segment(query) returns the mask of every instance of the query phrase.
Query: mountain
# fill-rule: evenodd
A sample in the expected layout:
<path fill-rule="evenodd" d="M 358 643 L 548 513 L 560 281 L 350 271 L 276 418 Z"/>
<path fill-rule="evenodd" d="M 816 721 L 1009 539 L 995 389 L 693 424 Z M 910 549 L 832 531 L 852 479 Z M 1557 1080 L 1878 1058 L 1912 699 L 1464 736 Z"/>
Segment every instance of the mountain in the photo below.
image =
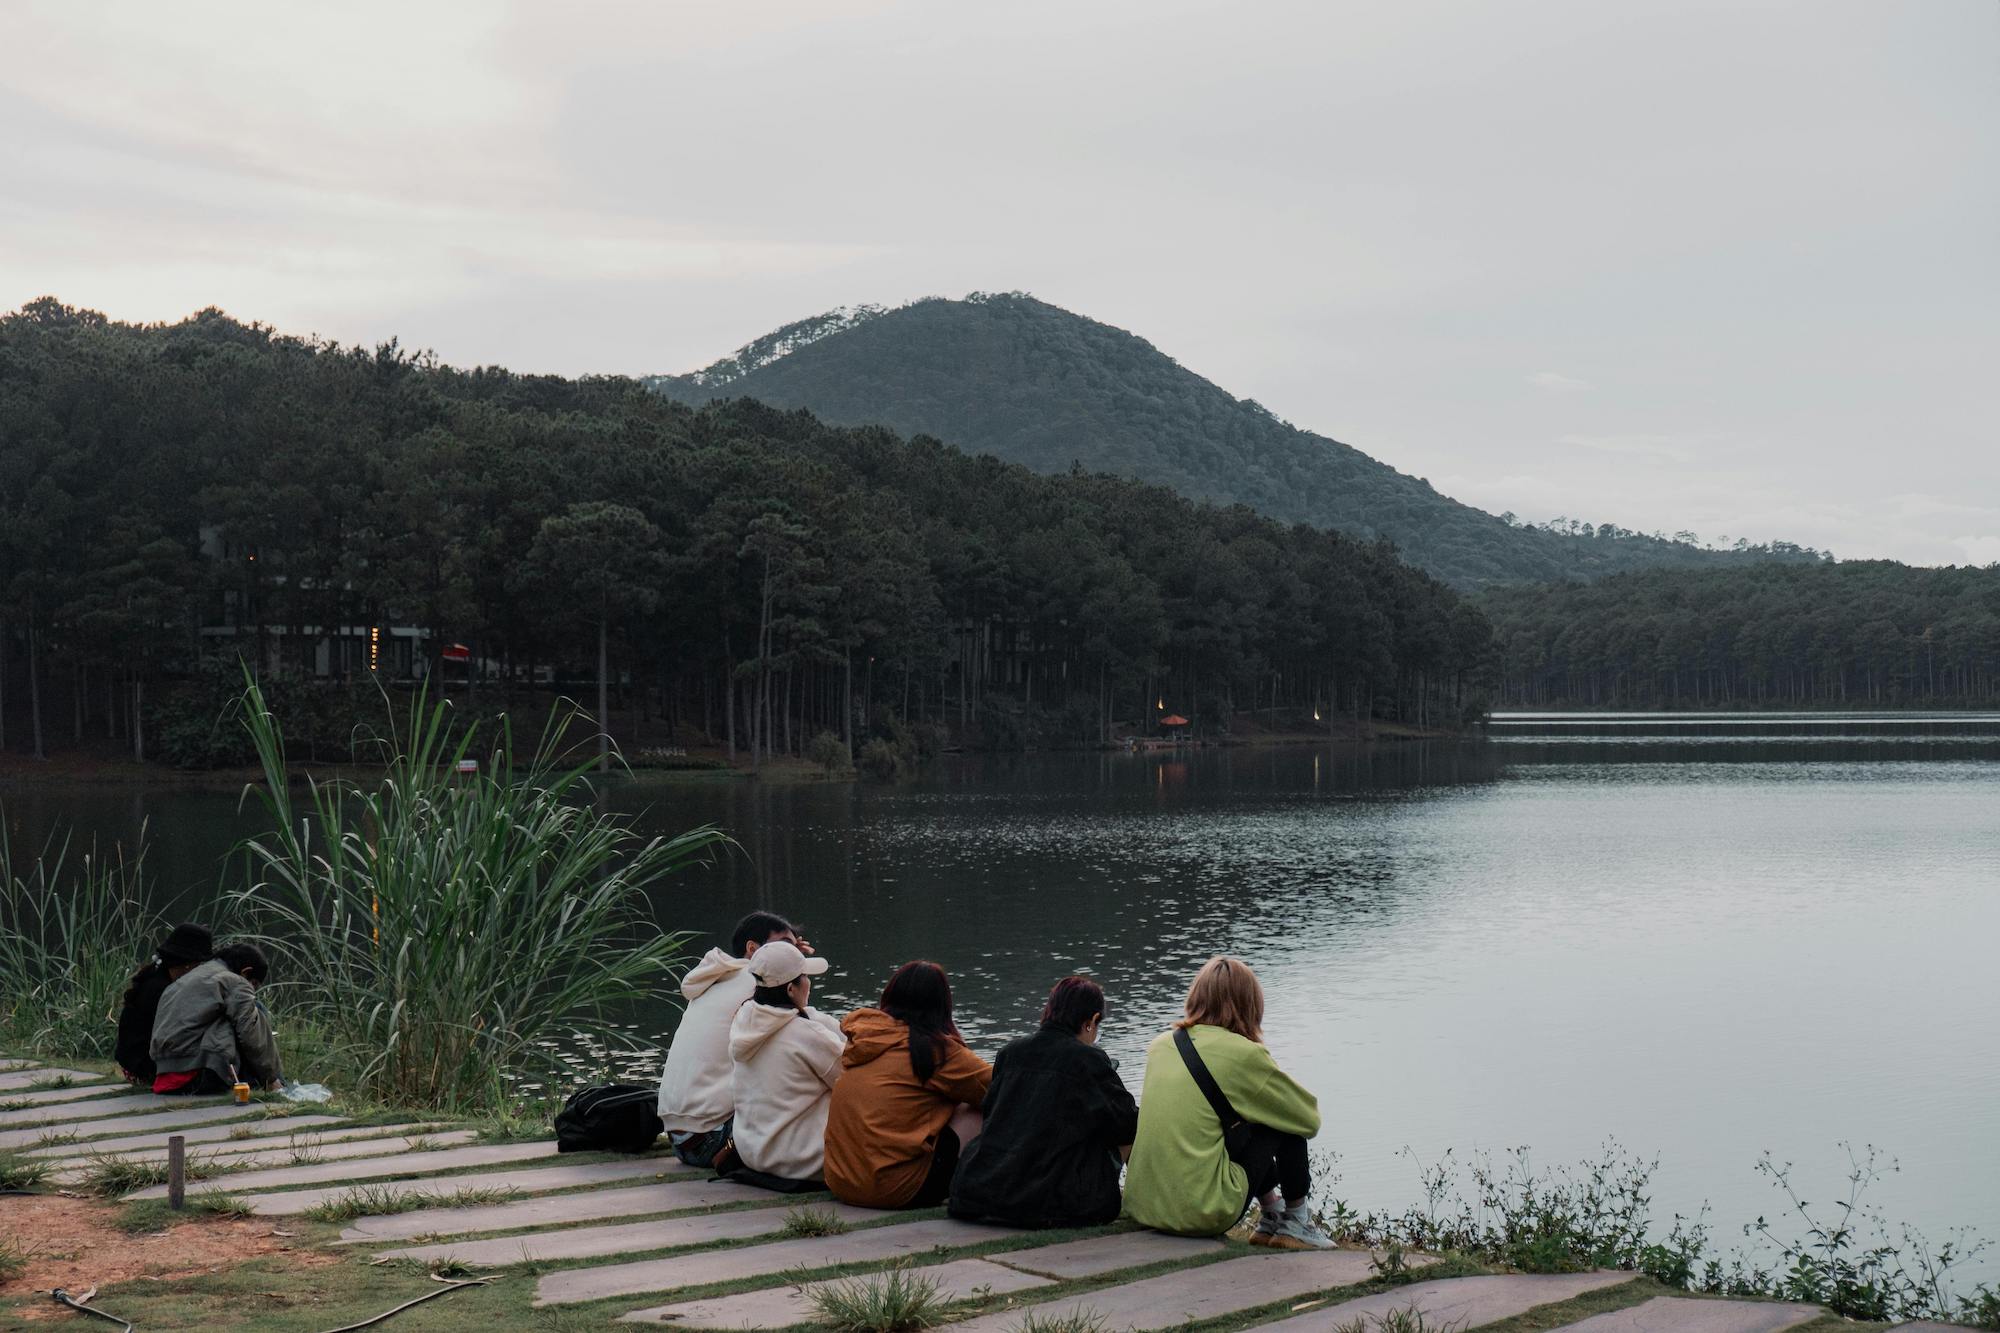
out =
<path fill-rule="evenodd" d="M 699 372 L 646 379 L 654 391 L 694 406 L 718 398 L 748 397 L 781 407 L 802 407 L 834 425 L 880 424 L 1053 474 L 1081 467 L 1166 485 L 1194 499 L 1244 504 L 1272 517 L 1392 540 L 1410 562 L 1460 587 L 1600 575 L 1641 568 L 1711 564 L 1741 556 L 1603 525 L 1521 525 L 1458 502 L 1347 444 L 1292 426 L 1252 400 L 1240 399 L 1177 363 L 1141 337 L 1016 293 L 844 309 L 780 328 Z M 1781 543 L 1749 554 L 1792 559 L 1819 558 L 1815 553 Z"/>

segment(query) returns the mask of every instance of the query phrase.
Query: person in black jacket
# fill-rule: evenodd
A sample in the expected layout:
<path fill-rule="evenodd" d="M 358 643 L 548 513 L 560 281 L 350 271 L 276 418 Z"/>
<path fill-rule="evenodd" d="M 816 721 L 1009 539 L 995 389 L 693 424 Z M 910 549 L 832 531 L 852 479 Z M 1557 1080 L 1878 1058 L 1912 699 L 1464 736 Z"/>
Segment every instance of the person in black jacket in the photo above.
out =
<path fill-rule="evenodd" d="M 133 975 L 125 991 L 117 1017 L 117 1033 L 114 1054 L 117 1065 L 126 1079 L 149 1089 L 157 1072 L 149 1049 L 160 998 L 170 984 L 214 955 L 212 933 L 206 928 L 189 922 L 174 927 L 160 944 L 154 956 Z"/>
<path fill-rule="evenodd" d="M 1120 1152 L 1135 1140 L 1138 1104 L 1119 1078 L 1114 1061 L 1095 1045 L 1105 1010 L 1104 990 L 1088 977 L 1073 976 L 1056 983 L 1045 1006 L 1040 1031 L 1004 1045 L 995 1059 L 991 1085 L 983 1103 L 984 1132 L 966 1149 L 953 1178 L 948 1211 L 958 1218 L 1029 1228 L 1089 1226 L 1112 1222 L 1120 1215 Z"/>

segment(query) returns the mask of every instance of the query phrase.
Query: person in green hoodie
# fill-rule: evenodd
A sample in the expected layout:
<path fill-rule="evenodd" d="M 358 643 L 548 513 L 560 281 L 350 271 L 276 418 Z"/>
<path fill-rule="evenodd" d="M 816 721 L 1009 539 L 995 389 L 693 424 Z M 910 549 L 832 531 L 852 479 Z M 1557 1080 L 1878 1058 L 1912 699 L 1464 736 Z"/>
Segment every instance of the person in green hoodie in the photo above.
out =
<path fill-rule="evenodd" d="M 1242 1219 L 1252 1199 L 1260 1202 L 1261 1216 L 1251 1243 L 1282 1249 L 1325 1249 L 1333 1243 L 1310 1219 L 1308 1143 L 1321 1124 L 1315 1096 L 1280 1069 L 1261 1039 L 1265 997 L 1253 971 L 1238 958 L 1214 957 L 1200 969 L 1186 996 L 1184 1017 L 1149 1046 L 1137 1129 L 1125 1181 L 1125 1215 L 1144 1226 L 1176 1234 L 1203 1236 L 1226 1233 Z"/>

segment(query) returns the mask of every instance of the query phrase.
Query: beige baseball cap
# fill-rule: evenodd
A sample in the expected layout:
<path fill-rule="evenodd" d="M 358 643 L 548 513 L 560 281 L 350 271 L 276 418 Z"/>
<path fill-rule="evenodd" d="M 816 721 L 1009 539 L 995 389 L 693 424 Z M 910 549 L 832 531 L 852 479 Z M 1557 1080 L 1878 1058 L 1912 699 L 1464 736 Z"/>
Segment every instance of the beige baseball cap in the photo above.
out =
<path fill-rule="evenodd" d="M 801 976 L 819 976 L 829 969 L 828 961 L 819 957 L 807 957 L 792 943 L 775 939 L 759 946 L 748 962 L 748 970 L 760 986 L 771 987 L 786 986 Z"/>

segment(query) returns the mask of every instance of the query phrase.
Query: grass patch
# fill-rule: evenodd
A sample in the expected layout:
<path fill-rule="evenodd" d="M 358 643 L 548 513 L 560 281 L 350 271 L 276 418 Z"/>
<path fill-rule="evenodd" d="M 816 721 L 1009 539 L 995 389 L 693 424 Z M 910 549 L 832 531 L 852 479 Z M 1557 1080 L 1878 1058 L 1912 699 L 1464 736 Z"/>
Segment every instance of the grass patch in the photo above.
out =
<path fill-rule="evenodd" d="M 37 1137 L 35 1146 L 43 1148 L 66 1146 L 72 1145 L 80 1141 L 80 1134 L 73 1130 L 51 1130 L 42 1131 Z"/>
<path fill-rule="evenodd" d="M 162 1231 L 180 1221 L 196 1218 L 243 1218 L 253 1215 L 252 1206 L 245 1199 L 218 1191 L 189 1193 L 182 1210 L 174 1211 L 163 1197 L 127 1202 L 114 1219 L 114 1224 L 129 1234 Z"/>
<path fill-rule="evenodd" d="M 839 1333 L 909 1333 L 939 1324 L 949 1303 L 935 1278 L 899 1267 L 872 1276 L 833 1282 L 815 1288 L 808 1298 L 821 1320 Z"/>
<path fill-rule="evenodd" d="M 94 1153 L 87 1161 L 80 1187 L 91 1193 L 107 1197 L 117 1197 L 140 1189 L 166 1184 L 170 1178 L 167 1161 Z M 184 1178 L 191 1181 L 210 1179 L 242 1168 L 235 1165 L 189 1154 L 184 1163 Z"/>
<path fill-rule="evenodd" d="M 812 1238 L 839 1235 L 851 1230 L 851 1224 L 839 1218 L 830 1208 L 816 1205 L 791 1208 L 786 1213 L 779 1235 L 788 1238 Z"/>
<path fill-rule="evenodd" d="M 11 1190 L 35 1190 L 46 1184 L 54 1164 L 48 1160 L 23 1156 L 17 1153 L 0 1153 L 0 1189 Z"/>
<path fill-rule="evenodd" d="M 12 1282 L 22 1276 L 34 1252 L 23 1243 L 9 1235 L 0 1235 L 0 1283 Z"/>
<path fill-rule="evenodd" d="M 32 1100 L 25 1097 L 10 1098 L 0 1099 L 0 1113 L 19 1111 L 28 1109 L 37 1104 Z"/>
<path fill-rule="evenodd" d="M 505 1143 L 545 1141 L 553 1136 L 550 1117 L 544 1113 L 516 1110 L 491 1114 L 469 1122 L 479 1143 Z"/>
<path fill-rule="evenodd" d="M 1014 1326 L 1012 1333 L 1107 1333 L 1107 1317 L 1087 1307 L 1082 1309 L 1062 1314 L 1038 1315 L 1032 1310 L 1026 1312 L 1020 1322 Z"/>
<path fill-rule="evenodd" d="M 519 1191 L 511 1188 L 462 1188 L 446 1191 L 403 1191 L 387 1186 L 356 1186 L 342 1195 L 311 1206 L 302 1215 L 309 1221 L 340 1224 L 365 1216 L 385 1216 L 437 1207 L 472 1207 L 507 1202 L 519 1197 Z"/>
<path fill-rule="evenodd" d="M 35 1078 L 27 1085 L 31 1091 L 65 1090 L 78 1086 L 73 1075 L 66 1073 L 56 1073 Z"/>
<path fill-rule="evenodd" d="M 1334 1333 L 1457 1333 L 1465 1327 L 1464 1320 L 1438 1323 L 1431 1322 L 1421 1309 L 1413 1304 L 1408 1307 L 1388 1311 L 1375 1321 L 1364 1316 L 1334 1325 Z"/>

